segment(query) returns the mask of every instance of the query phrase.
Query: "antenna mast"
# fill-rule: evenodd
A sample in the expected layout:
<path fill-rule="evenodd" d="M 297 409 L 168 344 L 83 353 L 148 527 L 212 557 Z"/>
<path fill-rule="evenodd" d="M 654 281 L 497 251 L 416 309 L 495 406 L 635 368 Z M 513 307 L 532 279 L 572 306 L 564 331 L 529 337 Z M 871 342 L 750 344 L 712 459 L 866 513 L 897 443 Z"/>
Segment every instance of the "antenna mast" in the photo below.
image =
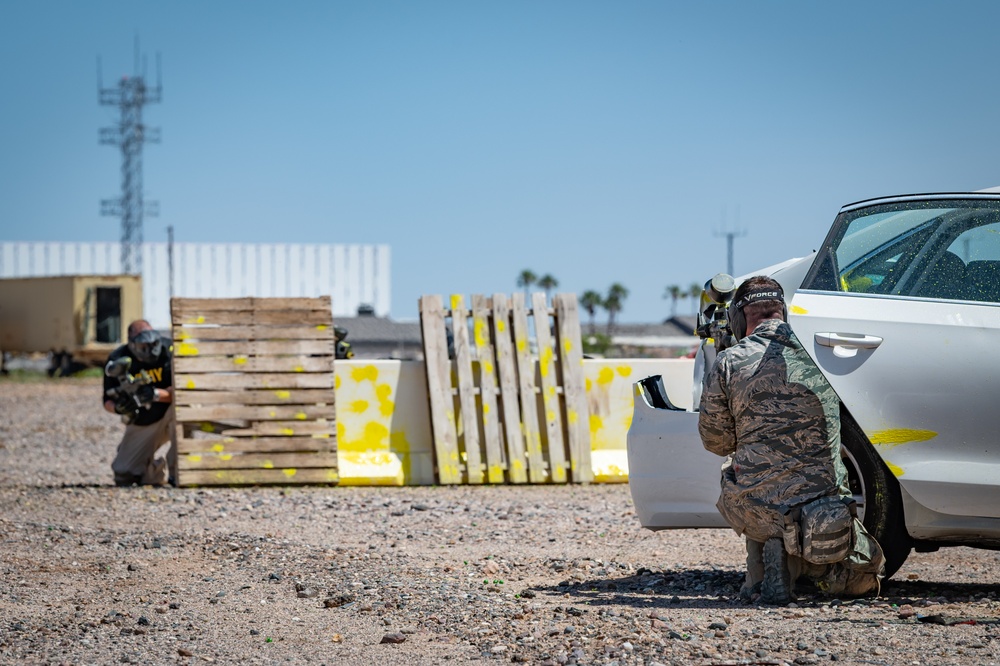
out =
<path fill-rule="evenodd" d="M 725 236 L 727 244 L 727 274 L 734 276 L 734 239 L 743 237 L 747 235 L 744 229 L 739 231 L 724 231 L 720 233 L 712 233 L 716 237 Z M 736 222 L 738 227 L 739 209 L 737 208 L 736 216 L 737 218 Z M 723 221 L 725 218 L 725 208 L 723 211 Z"/>
<path fill-rule="evenodd" d="M 140 69 L 139 39 L 135 38 L 134 75 L 122 77 L 115 88 L 104 88 L 101 78 L 101 64 L 98 58 L 98 90 L 99 104 L 103 106 L 117 106 L 120 110 L 120 120 L 117 125 L 99 129 L 99 144 L 120 146 L 122 153 L 122 190 L 120 198 L 101 200 L 101 215 L 121 217 L 121 271 L 126 274 L 142 274 L 143 216 L 157 217 L 159 211 L 157 202 L 144 202 L 143 192 L 142 150 L 143 143 L 160 143 L 160 128 L 148 128 L 143 124 L 142 111 L 146 104 L 160 102 L 162 93 L 159 54 L 157 54 L 157 83 L 155 88 L 146 86 L 144 58 Z"/>

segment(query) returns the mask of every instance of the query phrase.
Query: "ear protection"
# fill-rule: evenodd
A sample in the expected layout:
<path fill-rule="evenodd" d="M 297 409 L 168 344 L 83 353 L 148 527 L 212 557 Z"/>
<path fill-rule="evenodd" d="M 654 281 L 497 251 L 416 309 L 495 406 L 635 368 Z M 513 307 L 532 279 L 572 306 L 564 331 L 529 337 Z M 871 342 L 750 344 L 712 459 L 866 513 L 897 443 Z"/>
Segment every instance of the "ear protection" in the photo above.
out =
<path fill-rule="evenodd" d="M 783 290 L 779 287 L 761 287 L 748 290 L 739 300 L 732 301 L 727 310 L 728 322 L 737 342 L 747 335 L 746 326 L 746 319 L 743 313 L 743 308 L 754 302 L 763 301 L 781 301 L 782 307 L 783 319 L 787 321 L 787 306 L 784 301 Z"/>

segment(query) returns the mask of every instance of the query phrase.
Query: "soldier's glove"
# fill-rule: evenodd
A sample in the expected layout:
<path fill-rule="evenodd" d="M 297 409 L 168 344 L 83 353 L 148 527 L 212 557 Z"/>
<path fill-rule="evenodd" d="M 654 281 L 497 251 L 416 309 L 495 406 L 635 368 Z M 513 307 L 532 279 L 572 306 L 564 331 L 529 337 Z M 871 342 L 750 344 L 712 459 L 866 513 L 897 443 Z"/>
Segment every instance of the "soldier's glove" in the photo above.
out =
<path fill-rule="evenodd" d="M 134 413 L 135 409 L 135 405 L 129 394 L 122 392 L 115 398 L 114 411 L 120 415 L 128 415 Z"/>
<path fill-rule="evenodd" d="M 155 388 L 150 384 L 143 384 L 136 389 L 136 398 L 140 405 L 147 408 L 154 402 L 155 396 Z"/>

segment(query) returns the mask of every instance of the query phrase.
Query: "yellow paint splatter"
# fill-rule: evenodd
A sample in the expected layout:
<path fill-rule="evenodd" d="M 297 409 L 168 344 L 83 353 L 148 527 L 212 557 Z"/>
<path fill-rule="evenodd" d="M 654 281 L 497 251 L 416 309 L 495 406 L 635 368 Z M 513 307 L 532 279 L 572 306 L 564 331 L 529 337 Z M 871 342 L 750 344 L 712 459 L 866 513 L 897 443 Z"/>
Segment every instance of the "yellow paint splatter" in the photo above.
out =
<path fill-rule="evenodd" d="M 493 374 L 494 370 L 493 364 L 490 361 L 486 360 L 482 362 L 482 367 L 483 373 L 488 374 Z"/>
<path fill-rule="evenodd" d="M 224 446 L 221 444 L 215 444 L 212 446 L 212 450 L 217 453 L 224 451 Z"/>
<path fill-rule="evenodd" d="M 336 431 L 338 442 L 342 443 L 345 441 L 345 437 L 346 427 L 342 422 L 338 421 L 336 425 Z"/>
<path fill-rule="evenodd" d="M 349 411 L 359 414 L 363 413 L 369 408 L 369 403 L 365 400 L 357 400 L 349 403 L 348 407 Z"/>
<path fill-rule="evenodd" d="M 926 430 L 898 428 L 879 431 L 872 433 L 870 440 L 873 444 L 880 445 L 894 446 L 911 442 L 916 442 L 927 441 L 937 436 L 937 432 Z"/>
<path fill-rule="evenodd" d="M 283 470 L 282 470 L 285 475 L 290 478 L 295 476 L 297 471 L 295 468 L 288 468 Z"/>
<path fill-rule="evenodd" d="M 300 365 L 298 365 L 294 367 L 293 371 L 297 373 L 301 373 L 304 372 L 304 367 Z"/>
<path fill-rule="evenodd" d="M 367 380 L 374 382 L 378 380 L 378 369 L 373 364 L 352 369 L 351 376 L 353 380 L 359 383 Z"/>
<path fill-rule="evenodd" d="M 202 460 L 202 456 L 198 454 L 188 454 L 187 456 L 188 460 L 192 461 L 193 462 L 199 462 Z"/>
<path fill-rule="evenodd" d="M 272 461 L 270 460 L 266 460 L 262 463 L 262 467 L 265 469 L 273 469 L 274 465 Z"/>
<path fill-rule="evenodd" d="M 204 316 L 197 316 L 195 320 L 195 323 L 200 324 L 204 324 L 206 320 Z"/>
<path fill-rule="evenodd" d="M 291 436 L 295 434 L 295 431 L 291 428 L 283 428 L 280 430 L 280 434 L 286 436 Z"/>
<path fill-rule="evenodd" d="M 401 431 L 396 431 L 391 433 L 389 438 L 391 450 L 398 452 L 405 453 L 411 451 L 411 445 L 406 436 L 405 432 Z"/>
<path fill-rule="evenodd" d="M 203 432 L 207 432 L 209 433 L 214 432 L 214 426 L 210 423 L 204 423 L 204 422 L 199 425 L 199 430 Z"/>
<path fill-rule="evenodd" d="M 186 388 L 189 389 L 193 389 L 197 386 L 193 380 L 189 379 L 186 384 Z"/>
<path fill-rule="evenodd" d="M 632 367 L 624 365 L 620 365 L 616 367 L 617 373 L 621 376 L 625 378 L 629 377 L 632 373 Z"/>
<path fill-rule="evenodd" d="M 603 421 L 600 416 L 595 414 L 590 416 L 590 430 L 592 434 L 598 431 L 603 428 Z"/>
<path fill-rule="evenodd" d="M 614 371 L 609 367 L 605 367 L 600 370 L 597 381 L 599 385 L 606 386 L 612 383 L 614 379 Z"/>
<path fill-rule="evenodd" d="M 298 420 L 305 420 L 309 417 L 303 412 L 299 412 L 295 414 L 295 419 Z"/>
<path fill-rule="evenodd" d="M 197 356 L 199 352 L 197 348 L 193 345 L 189 343 L 183 342 L 176 347 L 175 352 L 177 356 Z"/>
<path fill-rule="evenodd" d="M 181 341 L 187 340 L 191 337 L 186 331 L 182 330 L 178 333 L 177 339 Z"/>
<path fill-rule="evenodd" d="M 886 460 L 885 463 L 887 467 L 894 476 L 898 478 L 905 474 L 904 470 L 898 466 L 893 464 Z"/>
<path fill-rule="evenodd" d="M 233 357 L 232 361 L 234 365 L 241 366 L 246 364 L 248 360 L 248 357 L 240 355 Z"/>
<path fill-rule="evenodd" d="M 590 392 L 592 388 L 592 380 L 589 378 L 585 378 L 585 390 L 586 392 Z"/>
<path fill-rule="evenodd" d="M 563 343 L 564 352 L 568 354 L 573 350 L 573 343 L 571 339 L 565 339 Z"/>
<path fill-rule="evenodd" d="M 459 294 L 452 294 L 450 298 L 450 303 L 452 311 L 463 308 L 463 296 Z"/>
<path fill-rule="evenodd" d="M 276 412 L 273 410 L 272 409 L 269 413 L 269 415 L 272 419 L 273 418 L 276 416 Z"/>
<path fill-rule="evenodd" d="M 567 412 L 567 419 L 569 424 L 575 424 L 579 421 L 579 416 L 576 410 L 568 409 Z"/>
<path fill-rule="evenodd" d="M 334 379 L 334 386 L 335 390 L 339 390 L 341 385 L 341 378 L 339 374 L 335 374 Z"/>
<path fill-rule="evenodd" d="M 328 329 L 328 326 L 324 324 L 319 324 L 314 327 L 318 331 L 324 331 Z"/>
<path fill-rule="evenodd" d="M 488 467 L 488 478 L 490 483 L 501 483 L 503 480 L 503 468 L 499 465 L 492 465 Z"/>
<path fill-rule="evenodd" d="M 522 338 L 517 338 L 515 342 L 516 347 L 519 352 L 524 352 L 527 348 L 526 340 Z"/>
<path fill-rule="evenodd" d="M 277 398 L 282 400 L 286 400 L 290 399 L 291 395 L 290 391 L 284 390 L 278 390 L 274 392 Z"/>
<path fill-rule="evenodd" d="M 481 317 L 475 318 L 473 327 L 475 344 L 479 347 L 484 347 L 487 343 L 485 335 L 485 322 Z"/>
<path fill-rule="evenodd" d="M 313 439 L 326 439 L 330 438 L 330 434 L 328 433 L 315 433 L 311 435 L 312 440 Z"/>
<path fill-rule="evenodd" d="M 496 322 L 496 327 L 498 331 L 498 332 L 503 333 L 506 331 L 506 322 L 502 320 L 500 320 Z"/>
<path fill-rule="evenodd" d="M 550 410 L 546 412 L 546 418 L 549 423 L 554 422 L 556 419 L 556 414 L 554 411 Z"/>
<path fill-rule="evenodd" d="M 547 377 L 552 368 L 552 364 L 554 353 L 552 347 L 546 346 L 541 350 L 540 359 L 540 372 L 542 377 Z"/>
<path fill-rule="evenodd" d="M 804 315 L 808 314 L 808 310 L 796 305 L 792 305 L 789 309 L 790 314 Z"/>
<path fill-rule="evenodd" d="M 221 454 L 219 457 L 220 460 L 227 461 L 232 459 L 234 455 L 230 454 Z"/>

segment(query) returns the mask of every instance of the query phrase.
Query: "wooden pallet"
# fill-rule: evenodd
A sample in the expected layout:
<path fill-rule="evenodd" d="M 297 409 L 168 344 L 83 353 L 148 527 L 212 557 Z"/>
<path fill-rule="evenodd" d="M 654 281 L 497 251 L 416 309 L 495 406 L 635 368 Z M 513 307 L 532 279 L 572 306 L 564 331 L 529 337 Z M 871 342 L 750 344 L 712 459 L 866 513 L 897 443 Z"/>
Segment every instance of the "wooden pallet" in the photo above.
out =
<path fill-rule="evenodd" d="M 439 295 L 424 295 L 419 302 L 438 483 L 444 484 L 592 482 L 589 421 L 582 366 L 582 347 L 577 304 L 575 294 L 556 294 L 550 311 L 544 293 L 533 293 L 529 310 L 524 294 L 472 295 L 470 310 L 461 295 L 451 295 L 450 308 L 445 309 Z M 449 317 L 453 351 L 450 355 L 447 335 Z M 533 354 L 529 344 L 533 338 L 537 352 Z"/>
<path fill-rule="evenodd" d="M 335 349 L 330 296 L 315 298 L 253 298 L 219 299 L 175 298 L 171 300 L 173 327 L 173 374 L 175 413 L 174 444 L 177 450 L 178 485 L 321 484 L 338 483 L 333 365 Z"/>

